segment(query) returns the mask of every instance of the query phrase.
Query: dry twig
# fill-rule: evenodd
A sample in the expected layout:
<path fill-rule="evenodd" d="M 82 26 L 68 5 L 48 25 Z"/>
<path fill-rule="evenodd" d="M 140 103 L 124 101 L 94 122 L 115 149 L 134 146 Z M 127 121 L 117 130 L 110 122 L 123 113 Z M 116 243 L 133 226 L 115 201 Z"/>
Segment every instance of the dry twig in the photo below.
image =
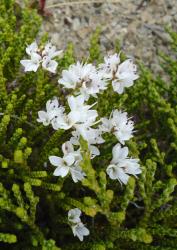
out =
<path fill-rule="evenodd" d="M 46 9 L 58 7 L 69 6 L 81 4 L 86 4 L 101 3 L 117 3 L 119 2 L 120 4 L 121 0 L 107 0 L 109 1 L 105 0 L 96 0 L 90 1 L 86 0 L 88 1 L 79 1 L 67 2 L 55 4 L 47 6 Z"/>

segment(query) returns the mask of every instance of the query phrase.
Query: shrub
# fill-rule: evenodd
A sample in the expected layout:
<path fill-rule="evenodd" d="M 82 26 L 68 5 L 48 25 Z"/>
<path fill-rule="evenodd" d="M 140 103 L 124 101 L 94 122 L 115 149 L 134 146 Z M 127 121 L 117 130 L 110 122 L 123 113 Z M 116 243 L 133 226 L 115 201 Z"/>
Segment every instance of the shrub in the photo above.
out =
<path fill-rule="evenodd" d="M 158 249 L 171 250 L 176 248 L 177 238 L 177 202 L 176 198 L 177 136 L 177 84 L 176 80 L 177 66 L 175 59 L 166 55 L 161 55 L 163 62 L 164 74 L 168 76 L 168 83 L 160 76 L 155 76 L 141 64 L 139 65 L 140 77 L 134 86 L 127 89 L 124 94 L 119 95 L 111 90 L 104 92 L 98 99 L 97 109 L 101 117 L 108 116 L 113 109 L 120 109 L 125 110 L 134 118 L 136 131 L 135 137 L 126 142 L 131 156 L 139 158 L 142 172 L 138 178 L 131 177 L 126 185 L 120 185 L 118 181 L 114 181 L 108 178 L 105 171 L 111 159 L 111 151 L 116 142 L 115 137 L 106 135 L 106 143 L 101 148 L 101 155 L 90 161 L 87 144 L 84 140 L 80 141 L 82 149 L 83 160 L 81 165 L 87 175 L 84 181 L 74 184 L 70 179 L 53 176 L 53 168 L 48 161 L 49 155 L 61 155 L 61 146 L 68 138 L 68 132 L 60 129 L 55 131 L 50 127 L 46 127 L 37 122 L 38 111 L 44 108 L 47 101 L 55 96 L 64 104 L 65 91 L 57 86 L 58 77 L 40 69 L 36 72 L 24 73 L 19 61 L 24 58 L 26 46 L 35 40 L 41 20 L 35 10 L 27 8 L 22 9 L 12 0 L 0 0 L 0 114 L 0 160 L 1 164 L 0 173 L 1 178 L 0 189 L 0 216 L 1 220 L 0 231 L 1 249 L 61 249 L 124 249 Z M 90 235 L 82 242 L 72 236 L 72 232 L 68 224 L 67 214 L 69 210 L 76 207 L 84 213 L 82 217 L 90 231 Z M 92 38 L 91 42 L 89 62 L 99 63 L 104 60 L 99 49 L 99 32 L 97 31 Z M 75 60 L 72 44 L 69 44 L 62 58 L 58 60 L 58 73 L 61 77 L 62 69 L 67 69 Z M 172 47 L 174 54 L 177 50 L 177 37 L 176 33 L 169 31 L 173 40 Z M 41 49 L 47 39 L 44 35 L 40 43 Z"/>

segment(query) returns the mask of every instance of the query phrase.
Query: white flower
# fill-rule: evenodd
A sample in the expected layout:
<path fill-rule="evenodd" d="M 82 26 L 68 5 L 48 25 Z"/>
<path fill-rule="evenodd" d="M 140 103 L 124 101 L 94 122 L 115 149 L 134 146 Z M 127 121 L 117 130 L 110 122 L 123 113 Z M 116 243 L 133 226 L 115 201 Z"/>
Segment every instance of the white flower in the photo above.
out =
<path fill-rule="evenodd" d="M 42 51 L 39 50 L 36 42 L 33 42 L 31 45 L 27 46 L 26 51 L 26 53 L 32 58 L 25 60 L 21 60 L 20 62 L 25 68 L 25 72 L 28 71 L 32 71 L 36 72 L 42 62 L 42 67 L 46 70 L 51 72 L 54 73 L 56 72 L 56 67 L 57 69 L 58 64 L 55 60 L 51 60 L 55 57 L 58 56 L 63 52 L 61 51 L 56 51 L 56 47 L 49 43 L 46 44 L 44 50 Z"/>
<path fill-rule="evenodd" d="M 53 46 L 49 41 L 45 46 L 44 50 L 42 52 L 43 59 L 42 63 L 42 67 L 47 70 L 53 73 L 56 73 L 56 71 L 58 64 L 55 60 L 51 60 L 55 57 L 61 55 L 63 51 L 62 50 L 58 51 L 57 51 L 55 46 Z"/>
<path fill-rule="evenodd" d="M 101 71 L 105 79 L 113 81 L 112 82 L 112 84 L 114 91 L 120 94 L 121 94 L 124 92 L 124 88 L 132 86 L 134 82 L 134 80 L 138 79 L 139 76 L 137 74 L 137 68 L 132 59 L 128 59 L 121 63 L 120 62 L 120 58 L 119 54 L 115 54 L 111 56 L 109 56 L 104 58 L 104 63 L 100 64 L 99 67 L 100 73 Z"/>
<path fill-rule="evenodd" d="M 43 57 L 47 57 L 51 59 L 57 56 L 60 56 L 61 55 L 63 51 L 62 50 L 58 51 L 57 51 L 55 46 L 53 46 L 49 41 L 45 46 L 44 50 L 42 51 L 42 55 Z"/>
<path fill-rule="evenodd" d="M 55 130 L 62 129 L 67 130 L 71 128 L 73 124 L 70 122 L 68 118 L 66 113 L 62 112 L 62 113 L 53 119 L 52 124 L 52 125 Z"/>
<path fill-rule="evenodd" d="M 68 115 L 68 119 L 69 118 L 71 122 L 72 120 L 73 125 L 76 124 L 83 124 L 83 123 L 88 126 L 91 126 L 95 121 L 98 115 L 97 111 L 95 110 L 91 110 L 92 106 L 96 105 L 95 104 L 95 103 L 92 105 L 85 105 L 84 102 L 85 100 L 83 95 L 80 95 L 76 97 L 72 96 L 69 96 L 68 99 L 68 103 L 71 111 L 70 112 Z"/>
<path fill-rule="evenodd" d="M 46 106 L 46 112 L 44 111 L 40 111 L 38 112 L 38 116 L 39 118 L 37 120 L 38 122 L 43 123 L 44 126 L 48 126 L 50 123 L 54 123 L 52 122 L 54 118 L 63 113 L 64 109 L 61 105 L 59 108 L 59 103 L 56 97 L 54 97 L 53 100 L 51 100 L 47 101 Z"/>
<path fill-rule="evenodd" d="M 57 167 L 54 172 L 53 175 L 55 176 L 59 176 L 64 177 L 69 173 L 70 165 L 71 167 L 74 163 L 74 157 L 71 155 L 64 157 L 63 158 L 55 156 L 50 156 L 49 159 L 50 163 L 55 166 Z"/>
<path fill-rule="evenodd" d="M 85 128 L 82 126 L 80 126 L 78 130 L 74 131 L 72 131 L 72 135 L 74 135 L 70 138 L 70 142 L 74 145 L 81 145 L 79 144 L 80 134 L 88 143 L 88 147 L 91 155 L 91 159 L 92 159 L 97 156 L 101 154 L 100 153 L 99 148 L 92 144 L 99 144 L 104 143 L 104 139 L 101 137 L 101 133 L 100 130 L 96 129 L 89 128 Z"/>
<path fill-rule="evenodd" d="M 80 135 L 78 131 L 74 130 L 73 132 L 72 130 L 72 137 L 70 139 L 71 144 L 76 145 L 80 145 L 79 141 L 80 137 Z"/>
<path fill-rule="evenodd" d="M 122 63 L 118 66 L 118 69 L 115 75 L 115 79 L 113 80 L 112 84 L 114 91 L 120 94 L 122 94 L 124 90 L 125 87 L 129 87 L 133 85 L 134 81 L 135 80 L 139 78 L 139 77 L 137 74 L 137 68 L 135 64 L 134 64 L 132 59 L 128 59 Z"/>
<path fill-rule="evenodd" d="M 65 88 L 70 88 L 75 89 L 77 85 L 81 85 L 86 77 L 87 79 L 89 75 L 92 71 L 95 71 L 95 67 L 91 64 L 83 64 L 79 62 L 75 63 L 77 64 L 70 65 L 69 69 L 67 70 L 63 70 L 62 73 L 62 77 L 58 82 L 63 85 L 64 85 Z"/>
<path fill-rule="evenodd" d="M 128 148 L 126 147 L 121 148 L 121 146 L 119 143 L 114 146 L 112 151 L 113 157 L 111 162 L 106 171 L 110 178 L 114 180 L 115 179 L 117 179 L 120 183 L 127 184 L 129 177 L 129 175 L 134 175 L 136 178 L 136 175 L 141 173 L 141 171 L 140 166 L 138 162 L 140 160 L 136 159 L 128 158 Z"/>
<path fill-rule="evenodd" d="M 42 58 L 40 54 L 38 52 L 38 46 L 35 40 L 32 44 L 28 45 L 26 49 L 26 53 L 31 57 L 30 59 L 22 60 L 20 62 L 24 67 L 25 69 L 24 70 L 25 72 L 32 71 L 36 72 L 39 67 L 42 60 Z"/>
<path fill-rule="evenodd" d="M 56 156 L 50 156 L 49 159 L 50 163 L 55 166 L 57 167 L 54 172 L 53 174 L 56 176 L 58 176 L 65 177 L 70 171 L 71 175 L 71 176 L 74 182 L 77 182 L 81 180 L 86 176 L 85 174 L 79 166 L 79 162 L 80 162 L 82 158 L 79 150 L 75 151 L 71 143 L 68 141 L 69 142 L 65 142 L 62 146 L 62 150 L 64 154 L 63 158 Z"/>
<path fill-rule="evenodd" d="M 79 62 L 77 62 L 77 63 L 70 66 L 68 70 L 63 70 L 62 73 L 62 78 L 60 78 L 58 82 L 63 85 L 64 85 L 65 88 L 74 89 L 79 89 L 81 94 L 83 95 L 85 100 L 89 100 L 88 99 L 90 95 L 96 97 L 97 92 L 98 93 L 102 90 L 106 89 L 106 83 L 103 79 L 103 74 L 102 76 L 101 72 L 97 72 L 96 68 L 91 64 L 83 64 Z"/>
<path fill-rule="evenodd" d="M 37 53 L 38 49 L 38 46 L 35 40 L 32 44 L 28 45 L 26 49 L 26 53 L 30 56 L 34 53 Z"/>
<path fill-rule="evenodd" d="M 90 144 L 101 144 L 105 142 L 103 138 L 102 137 L 102 131 L 100 129 L 96 128 L 96 129 L 94 128 L 81 126 L 77 126 L 77 130 L 84 139 L 85 140 Z"/>
<path fill-rule="evenodd" d="M 66 110 L 61 106 L 59 107 L 57 103 L 57 105 L 54 109 L 49 107 L 51 106 L 49 105 L 51 101 L 49 100 L 46 105 L 47 112 L 43 111 L 39 111 L 38 114 L 39 118 L 37 120 L 38 122 L 42 122 L 45 126 L 52 124 L 53 128 L 57 130 L 60 129 L 68 130 L 72 127 L 76 129 L 82 126 L 86 128 L 88 128 L 96 123 L 95 122 L 95 121 L 98 115 L 97 111 L 91 109 L 94 104 L 95 106 L 95 102 L 93 105 L 86 105 L 84 102 L 85 100 L 83 95 L 76 96 L 78 97 L 70 96 L 68 98 L 68 103 L 70 110 L 70 111 L 67 115 L 64 111 Z"/>
<path fill-rule="evenodd" d="M 134 125 L 133 121 L 129 120 L 127 116 L 127 112 L 117 111 L 119 110 L 114 110 L 112 114 L 112 117 L 111 122 L 113 126 L 114 134 L 121 143 L 122 145 L 126 141 L 133 137 L 132 132 L 133 134 Z"/>
<path fill-rule="evenodd" d="M 73 180 L 76 184 L 78 181 L 82 181 L 85 177 L 86 176 L 85 172 L 83 172 L 81 168 L 78 166 L 72 166 L 74 167 L 70 168 L 70 172 Z"/>
<path fill-rule="evenodd" d="M 44 58 L 43 56 L 42 66 L 45 70 L 50 71 L 52 73 L 56 73 L 56 71 L 58 64 L 55 60 L 51 60 L 51 58 L 47 56 L 45 56 Z"/>
<path fill-rule="evenodd" d="M 133 137 L 132 132 L 133 134 L 134 125 L 133 121 L 129 120 L 127 116 L 127 112 L 117 111 L 119 110 L 114 110 L 111 115 L 109 119 L 105 118 L 102 118 L 101 121 L 102 123 L 99 128 L 104 132 L 112 132 L 117 138 L 120 142 L 122 144 L 126 143 L 124 142 L 126 141 Z"/>
<path fill-rule="evenodd" d="M 88 236 L 90 232 L 89 231 L 84 225 L 81 221 L 80 223 L 74 224 L 76 225 L 71 226 L 74 236 L 77 236 L 81 242 L 82 240 L 83 242 L 83 237 L 86 236 Z"/>
<path fill-rule="evenodd" d="M 34 52 L 32 53 L 33 52 L 29 52 L 31 57 L 31 59 L 21 60 L 20 62 L 24 67 L 25 69 L 24 70 L 25 72 L 32 71 L 36 72 L 40 65 L 41 60 L 41 56 L 38 54 Z"/>
<path fill-rule="evenodd" d="M 80 149 L 79 149 L 76 151 L 75 151 L 73 146 L 71 142 L 69 141 L 68 141 L 62 144 L 62 151 L 64 155 L 72 154 L 74 156 L 76 164 L 77 163 L 80 161 L 81 161 L 82 158 L 80 153 Z"/>
<path fill-rule="evenodd" d="M 112 79 L 114 74 L 116 73 L 118 66 L 120 62 L 120 58 L 119 54 L 115 53 L 114 55 L 111 55 L 104 57 L 104 63 L 100 64 L 99 67 L 100 71 L 103 73 L 104 77 L 108 79 Z"/>
<path fill-rule="evenodd" d="M 107 83 L 104 79 L 103 81 L 103 74 L 101 72 L 97 72 L 95 68 L 95 72 L 91 72 L 87 77 L 87 79 L 83 80 L 83 82 L 80 88 L 80 93 L 84 95 L 85 100 L 88 100 L 90 95 L 94 97 L 97 97 L 97 94 L 101 92 L 99 91 L 105 90 L 107 87 Z"/>
<path fill-rule="evenodd" d="M 76 209 L 72 209 L 68 211 L 68 221 L 72 223 L 77 223 L 81 222 L 80 215 L 81 217 L 81 210 L 78 208 L 74 208 Z"/>
<path fill-rule="evenodd" d="M 88 145 L 90 151 L 91 157 L 91 159 L 95 158 L 95 157 L 100 155 L 100 151 L 99 151 L 98 147 L 97 147 L 94 145 Z"/>
<path fill-rule="evenodd" d="M 85 236 L 89 235 L 89 231 L 84 225 L 81 221 L 80 217 L 81 215 L 81 210 L 77 208 L 73 209 L 72 209 L 68 211 L 68 220 L 71 226 L 74 236 L 77 236 L 81 242 L 82 240 L 83 242 L 83 236 Z"/>
<path fill-rule="evenodd" d="M 84 96 L 82 95 L 76 96 L 78 97 L 70 96 L 68 98 L 68 104 L 70 108 L 70 112 L 67 114 L 63 113 L 56 117 L 54 123 L 55 121 L 55 128 L 58 129 L 64 129 L 66 130 L 72 127 L 76 128 L 77 130 L 77 126 L 83 126 L 88 127 L 93 125 L 98 115 L 97 111 L 95 110 L 91 110 L 91 107 L 96 104 L 90 105 L 85 105 L 84 102 Z"/>
<path fill-rule="evenodd" d="M 111 116 L 110 117 L 109 119 L 105 117 L 101 118 L 101 125 L 100 123 L 99 127 L 102 132 L 111 132 L 112 128 L 113 128 Z"/>

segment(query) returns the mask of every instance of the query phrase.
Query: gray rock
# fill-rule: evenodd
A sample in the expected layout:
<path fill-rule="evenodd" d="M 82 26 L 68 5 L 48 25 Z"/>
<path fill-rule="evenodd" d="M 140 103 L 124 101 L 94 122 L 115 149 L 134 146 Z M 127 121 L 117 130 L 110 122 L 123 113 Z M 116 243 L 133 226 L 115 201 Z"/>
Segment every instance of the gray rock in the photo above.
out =
<path fill-rule="evenodd" d="M 74 18 L 72 22 L 73 27 L 72 25 L 74 31 L 77 31 L 79 28 L 81 24 L 80 20 L 78 19 L 80 18 Z"/>
<path fill-rule="evenodd" d="M 164 26 L 168 25 L 172 27 L 177 31 L 177 0 L 158 0 L 148 1 L 137 11 L 140 0 L 121 0 L 116 3 L 111 3 L 95 4 L 91 3 L 87 4 L 74 4 L 48 9 L 53 14 L 51 18 L 44 20 L 44 24 L 42 25 L 41 32 L 48 31 L 50 36 L 59 49 L 64 49 L 69 41 L 74 42 L 76 55 L 78 59 L 88 55 L 89 38 L 97 27 L 101 27 L 101 49 L 104 53 L 113 51 L 113 46 L 116 39 L 119 39 L 123 49 L 128 55 L 132 55 L 136 58 L 143 60 L 146 64 L 153 65 L 152 69 L 158 71 L 158 59 L 155 53 L 160 50 L 167 54 L 169 50 L 168 44 L 170 40 L 169 35 L 165 33 Z M 71 1 L 48 0 L 47 5 L 62 3 L 67 3 Z M 77 0 L 81 2 L 83 0 Z"/>

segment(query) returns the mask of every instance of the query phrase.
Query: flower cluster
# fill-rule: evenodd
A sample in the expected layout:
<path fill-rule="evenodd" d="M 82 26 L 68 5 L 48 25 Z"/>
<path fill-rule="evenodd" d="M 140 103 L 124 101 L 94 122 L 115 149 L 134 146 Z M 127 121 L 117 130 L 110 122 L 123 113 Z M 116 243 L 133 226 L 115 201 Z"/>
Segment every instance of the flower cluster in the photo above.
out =
<path fill-rule="evenodd" d="M 97 122 L 96 120 L 98 116 L 97 110 L 91 109 L 95 104 L 89 105 L 85 104 L 84 96 L 80 94 L 81 95 L 75 96 L 68 96 L 67 99 L 70 112 L 68 113 L 65 112 L 65 108 L 59 104 L 58 100 L 55 97 L 53 100 L 49 100 L 46 105 L 46 111 L 39 111 L 38 114 L 39 117 L 37 121 L 42 123 L 46 126 L 50 124 L 55 130 L 62 129 L 67 130 L 73 128 L 72 136 L 69 142 L 75 145 L 79 145 L 79 139 L 81 135 L 88 143 L 92 156 L 99 155 L 98 148 L 92 144 L 99 144 L 104 142 L 103 138 L 101 137 L 102 131 L 98 129 L 92 128 Z"/>
<path fill-rule="evenodd" d="M 85 100 L 88 100 L 90 95 L 94 97 L 97 97 L 97 95 L 101 90 L 105 90 L 108 83 L 104 80 L 102 72 L 97 70 L 95 66 L 91 64 L 85 64 L 78 62 L 75 64 L 70 66 L 68 70 L 63 70 L 62 74 L 62 78 L 60 78 L 58 82 L 64 86 L 64 88 L 77 90 L 76 91 L 76 93 L 81 93 L 85 98 Z"/>
<path fill-rule="evenodd" d="M 81 242 L 82 240 L 83 242 L 83 237 L 89 235 L 89 231 L 84 225 L 81 221 L 80 217 L 81 215 L 81 210 L 77 208 L 69 210 L 68 215 L 68 219 L 69 223 L 71 226 L 74 236 L 77 236 Z"/>
<path fill-rule="evenodd" d="M 112 132 L 116 137 L 119 141 L 120 143 L 124 145 L 126 141 L 133 137 L 132 132 L 133 134 L 134 125 L 132 120 L 128 119 L 127 114 L 126 112 L 119 111 L 114 109 L 109 119 L 107 118 L 103 118 L 101 119 L 102 123 L 100 126 L 101 131 L 110 132 L 108 133 Z"/>
<path fill-rule="evenodd" d="M 65 107 L 60 104 L 58 98 L 54 97 L 46 103 L 46 111 L 42 110 L 38 112 L 38 117 L 37 121 L 41 123 L 45 126 L 51 125 L 54 130 L 68 130 L 71 134 L 69 141 L 62 144 L 63 157 L 53 155 L 49 156 L 49 160 L 52 165 L 56 167 L 53 175 L 62 177 L 63 178 L 70 174 L 72 180 L 76 183 L 87 177 L 80 165 L 82 158 L 80 142 L 80 137 L 87 141 L 91 159 L 101 154 L 97 145 L 105 142 L 103 134 L 108 133 L 113 134 L 118 140 L 117 144 L 113 147 L 112 152 L 113 157 L 110 163 L 105 170 L 111 180 L 117 180 L 122 184 L 127 184 L 130 175 L 136 176 L 141 173 L 140 166 L 137 159 L 128 158 L 128 147 L 124 146 L 126 141 L 133 137 L 134 125 L 133 121 L 128 117 L 127 113 L 117 109 L 112 111 L 109 117 L 100 117 L 96 109 L 97 102 L 91 101 L 95 98 L 98 98 L 100 94 L 108 88 L 109 84 L 112 84 L 113 90 L 121 95 L 126 88 L 130 87 L 138 77 L 136 71 L 136 67 L 131 58 L 121 62 L 119 53 L 114 55 L 105 57 L 104 62 L 97 67 L 91 64 L 77 62 L 76 64 L 70 65 L 69 69 L 62 71 L 62 74 L 58 81 L 60 85 L 67 89 L 69 93 L 66 97 L 66 105 Z M 25 67 L 25 71 L 36 71 L 40 63 L 42 63 L 42 67 L 54 73 L 58 64 L 52 59 L 61 53 L 61 51 L 56 51 L 55 47 L 48 43 L 40 54 L 36 43 L 35 42 L 26 48 L 27 54 L 31 56 L 31 60 L 22 60 L 21 62 Z M 88 229 L 84 226 L 80 220 L 81 211 L 77 208 L 69 210 L 68 219 L 74 233 L 82 242 L 83 236 L 89 234 Z M 47 59 L 48 64 L 45 63 Z"/>
<path fill-rule="evenodd" d="M 128 87 L 127 88 L 132 86 L 134 82 L 134 80 L 138 79 L 139 76 L 137 74 L 137 68 L 135 64 L 133 63 L 132 59 L 128 59 L 121 63 L 120 62 L 120 56 L 117 54 L 112 55 L 114 56 L 109 56 L 104 58 L 104 63 L 99 65 L 99 67 L 103 74 L 105 78 L 110 79 L 108 80 L 112 81 L 112 86 L 115 92 L 121 94 L 124 92 L 124 88 Z"/>
<path fill-rule="evenodd" d="M 85 99 L 88 100 L 90 95 L 96 97 L 97 97 L 97 94 L 106 89 L 110 81 L 112 82 L 112 86 L 115 92 L 121 94 L 124 92 L 124 88 L 127 88 L 133 85 L 134 81 L 139 77 L 136 72 L 136 65 L 134 64 L 132 59 L 128 59 L 121 63 L 120 62 L 120 56 L 117 54 L 113 54 L 115 55 L 104 57 L 104 63 L 100 64 L 97 69 L 93 64 L 85 64 L 78 62 L 75 64 L 70 66 L 68 70 L 63 70 L 62 74 L 62 78 L 60 78 L 58 82 L 68 89 L 74 89 L 85 96 Z"/>
<path fill-rule="evenodd" d="M 49 159 L 50 163 L 55 166 L 57 167 L 54 172 L 53 174 L 56 176 L 58 176 L 65 177 L 70 171 L 73 180 L 74 182 L 78 182 L 78 181 L 83 179 L 85 175 L 85 174 L 79 166 L 79 164 L 82 158 L 81 155 L 80 150 L 74 151 L 73 145 L 72 145 L 70 141 L 66 142 L 62 145 L 62 150 L 64 155 L 63 158 L 55 156 L 50 156 Z"/>
<path fill-rule="evenodd" d="M 117 179 L 120 183 L 127 184 L 129 177 L 129 175 L 133 175 L 136 176 L 136 175 L 141 173 L 141 170 L 138 163 L 138 159 L 136 159 L 128 158 L 128 147 L 121 147 L 121 146 L 118 142 L 113 148 L 112 152 L 113 156 L 109 166 L 108 166 L 106 171 L 110 178 L 113 179 Z"/>
<path fill-rule="evenodd" d="M 56 71 L 58 64 L 53 58 L 62 54 L 62 50 L 58 51 L 56 51 L 56 47 L 54 46 L 49 42 L 45 45 L 44 49 L 40 50 L 37 45 L 36 41 L 31 44 L 32 45 L 27 46 L 26 51 L 26 52 L 30 58 L 30 59 L 21 60 L 20 63 L 24 66 L 24 70 L 25 72 L 29 71 L 33 71 L 36 72 L 41 64 L 42 64 L 43 69 L 44 69 L 53 73 L 56 73 Z"/>

